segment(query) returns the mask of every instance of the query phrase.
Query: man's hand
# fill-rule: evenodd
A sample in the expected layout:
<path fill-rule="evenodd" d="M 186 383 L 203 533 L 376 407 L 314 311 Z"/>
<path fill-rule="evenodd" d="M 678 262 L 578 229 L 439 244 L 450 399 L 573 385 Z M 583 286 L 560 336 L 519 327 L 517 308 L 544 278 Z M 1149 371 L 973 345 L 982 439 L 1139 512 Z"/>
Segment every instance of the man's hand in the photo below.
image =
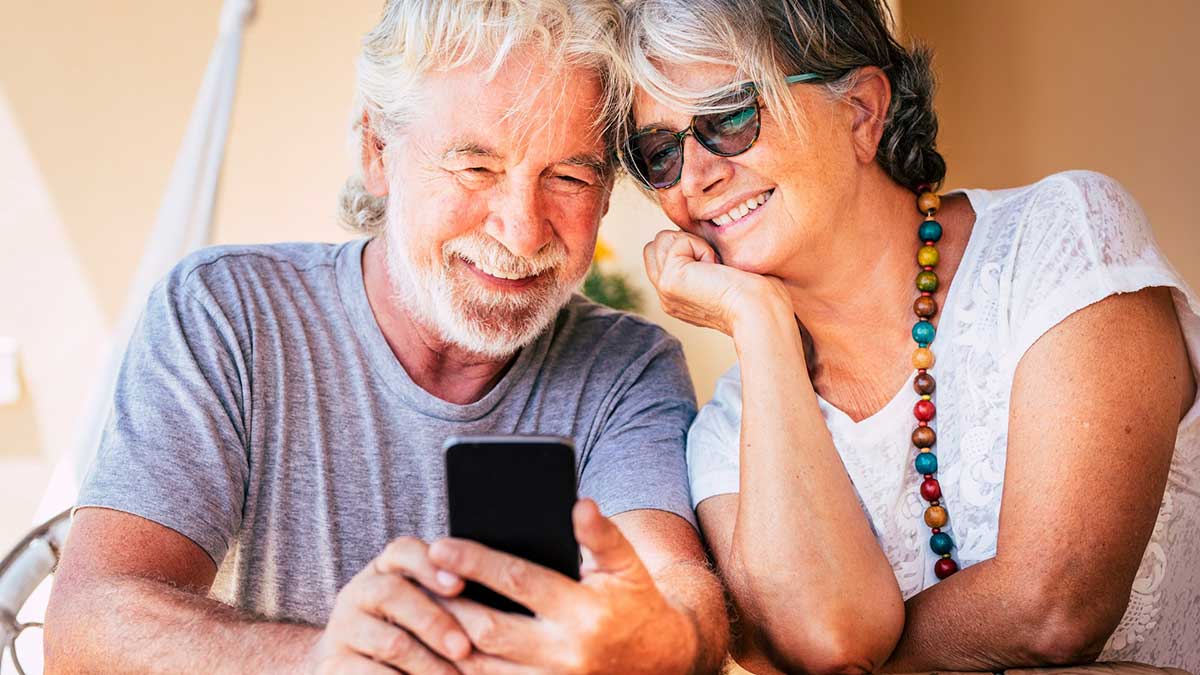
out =
<path fill-rule="evenodd" d="M 310 655 L 311 670 L 322 673 L 394 673 L 393 668 L 414 675 L 451 675 L 459 672 L 452 661 L 467 657 L 471 650 L 470 642 L 456 620 L 425 589 L 446 598 L 457 595 L 463 589 L 463 580 L 457 576 L 436 568 L 429 560 L 427 544 L 419 540 L 407 537 L 395 540 L 340 591 L 323 634 Z"/>
<path fill-rule="evenodd" d="M 538 673 L 686 673 L 692 669 L 698 650 L 697 631 L 693 620 L 667 602 L 635 551 L 616 526 L 601 514 L 593 501 L 584 499 L 576 504 L 573 515 L 576 538 L 591 556 L 579 583 L 555 571 L 466 540 L 447 539 L 432 543 L 428 556 L 437 567 L 478 582 L 528 607 L 536 617 L 499 612 L 460 598 L 441 600 L 469 635 L 476 651 L 456 664 L 463 673 L 531 674 Z"/>

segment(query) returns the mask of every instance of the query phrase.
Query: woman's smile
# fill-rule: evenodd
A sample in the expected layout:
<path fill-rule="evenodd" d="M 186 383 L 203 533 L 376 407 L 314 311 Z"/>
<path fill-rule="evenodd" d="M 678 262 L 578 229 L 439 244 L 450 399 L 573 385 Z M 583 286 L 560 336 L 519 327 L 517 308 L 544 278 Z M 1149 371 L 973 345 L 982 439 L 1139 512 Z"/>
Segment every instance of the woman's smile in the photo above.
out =
<path fill-rule="evenodd" d="M 772 188 L 747 197 L 739 198 L 725 203 L 721 206 L 706 213 L 697 220 L 703 227 L 713 232 L 715 236 L 722 238 L 734 231 L 740 232 L 748 225 L 759 220 L 768 202 L 776 191 Z"/>

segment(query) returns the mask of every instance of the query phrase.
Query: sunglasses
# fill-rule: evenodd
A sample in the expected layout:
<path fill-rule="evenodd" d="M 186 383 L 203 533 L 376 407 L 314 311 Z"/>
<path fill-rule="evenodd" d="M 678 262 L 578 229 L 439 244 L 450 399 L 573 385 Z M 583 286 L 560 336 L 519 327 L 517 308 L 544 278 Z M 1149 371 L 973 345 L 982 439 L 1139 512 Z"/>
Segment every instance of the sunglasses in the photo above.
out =
<path fill-rule="evenodd" d="M 684 138 L 690 134 L 710 153 L 723 157 L 736 156 L 749 150 L 758 138 L 761 128 L 761 119 L 758 90 L 754 83 L 745 83 L 732 95 L 714 101 L 715 106 L 730 109 L 725 112 L 706 113 L 694 116 L 688 127 L 678 132 L 664 129 L 644 129 L 631 136 L 620 153 L 621 160 L 627 171 L 648 188 L 663 190 L 673 187 L 681 180 L 684 158 Z M 818 81 L 825 78 L 813 72 L 785 77 L 787 84 Z"/>

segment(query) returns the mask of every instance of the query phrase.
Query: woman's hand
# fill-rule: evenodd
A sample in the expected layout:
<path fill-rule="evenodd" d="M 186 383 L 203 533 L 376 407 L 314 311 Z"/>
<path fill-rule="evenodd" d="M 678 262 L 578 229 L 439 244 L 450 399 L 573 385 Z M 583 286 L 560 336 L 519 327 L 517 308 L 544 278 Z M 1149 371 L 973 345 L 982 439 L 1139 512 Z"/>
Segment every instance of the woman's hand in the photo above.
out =
<path fill-rule="evenodd" d="M 720 264 L 713 248 L 700 237 L 680 231 L 663 230 L 644 249 L 644 260 L 650 281 L 655 287 L 663 307 L 669 315 L 697 326 L 712 328 L 732 336 L 736 325 L 759 312 L 784 311 L 791 313 L 790 300 L 781 279 L 747 272 Z"/>

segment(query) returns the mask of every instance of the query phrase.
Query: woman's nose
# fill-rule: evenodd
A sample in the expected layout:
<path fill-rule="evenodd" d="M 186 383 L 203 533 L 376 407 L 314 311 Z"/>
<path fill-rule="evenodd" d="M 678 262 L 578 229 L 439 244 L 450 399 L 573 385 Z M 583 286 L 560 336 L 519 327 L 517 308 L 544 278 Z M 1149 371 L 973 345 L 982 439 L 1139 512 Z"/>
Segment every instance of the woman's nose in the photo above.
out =
<path fill-rule="evenodd" d="M 708 194 L 730 178 L 732 173 L 732 164 L 728 159 L 711 153 L 698 142 L 692 134 L 683 139 L 683 162 L 680 185 L 683 194 L 690 197 Z"/>

